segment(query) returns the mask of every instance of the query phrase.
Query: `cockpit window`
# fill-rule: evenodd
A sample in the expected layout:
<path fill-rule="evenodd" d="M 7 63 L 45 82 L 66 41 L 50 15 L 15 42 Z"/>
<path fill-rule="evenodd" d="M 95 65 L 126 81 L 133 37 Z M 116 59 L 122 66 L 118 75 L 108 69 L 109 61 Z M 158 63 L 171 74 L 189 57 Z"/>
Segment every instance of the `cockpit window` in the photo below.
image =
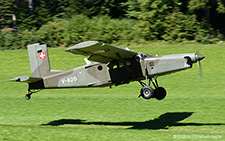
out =
<path fill-rule="evenodd" d="M 150 56 L 149 55 L 142 53 L 138 53 L 136 57 L 136 60 L 141 62 L 142 61 L 146 58 Z"/>

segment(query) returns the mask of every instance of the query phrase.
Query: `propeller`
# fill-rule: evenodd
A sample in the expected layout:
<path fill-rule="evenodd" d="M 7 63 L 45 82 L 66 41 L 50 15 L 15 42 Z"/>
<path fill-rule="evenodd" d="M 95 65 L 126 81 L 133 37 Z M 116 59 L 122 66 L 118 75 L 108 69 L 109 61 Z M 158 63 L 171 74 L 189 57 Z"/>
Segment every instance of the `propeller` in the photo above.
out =
<path fill-rule="evenodd" d="M 202 74 L 202 70 L 200 61 L 197 61 L 198 71 L 198 77 L 201 81 L 203 75 Z"/>
<path fill-rule="evenodd" d="M 205 56 L 198 54 L 196 54 L 197 65 L 198 69 L 198 75 L 199 79 L 202 79 L 202 70 L 200 61 L 205 58 Z"/>

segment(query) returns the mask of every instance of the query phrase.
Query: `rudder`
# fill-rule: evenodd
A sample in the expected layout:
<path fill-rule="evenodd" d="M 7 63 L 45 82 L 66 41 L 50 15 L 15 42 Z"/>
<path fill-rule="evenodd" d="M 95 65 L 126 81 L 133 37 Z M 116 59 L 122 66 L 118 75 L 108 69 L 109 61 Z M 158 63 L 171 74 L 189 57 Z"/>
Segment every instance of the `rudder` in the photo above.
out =
<path fill-rule="evenodd" d="M 32 76 L 35 77 L 43 77 L 49 75 L 51 70 L 49 60 L 47 46 L 46 44 L 41 45 L 38 43 L 34 44 L 32 44 L 27 46 L 28 50 L 30 64 Z"/>

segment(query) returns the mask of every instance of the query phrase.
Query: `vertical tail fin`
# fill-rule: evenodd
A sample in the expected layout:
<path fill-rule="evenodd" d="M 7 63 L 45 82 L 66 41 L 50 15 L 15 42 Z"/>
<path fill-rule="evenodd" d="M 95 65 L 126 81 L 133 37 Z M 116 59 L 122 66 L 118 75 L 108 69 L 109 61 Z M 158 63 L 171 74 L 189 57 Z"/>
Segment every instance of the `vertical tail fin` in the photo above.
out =
<path fill-rule="evenodd" d="M 28 50 L 29 58 L 30 62 L 31 72 L 33 77 L 42 77 L 46 76 L 50 74 L 50 69 L 51 71 L 49 60 L 47 48 L 47 45 L 45 44 L 41 45 L 38 43 L 34 44 L 32 44 L 27 46 Z"/>

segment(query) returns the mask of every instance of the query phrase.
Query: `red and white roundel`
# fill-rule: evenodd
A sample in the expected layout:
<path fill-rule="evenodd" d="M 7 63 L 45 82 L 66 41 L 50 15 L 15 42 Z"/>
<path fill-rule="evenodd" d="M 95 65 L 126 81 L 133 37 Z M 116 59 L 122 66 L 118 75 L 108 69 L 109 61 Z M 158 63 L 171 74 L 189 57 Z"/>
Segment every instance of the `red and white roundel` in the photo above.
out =
<path fill-rule="evenodd" d="M 46 56 L 47 55 L 43 52 L 39 53 L 39 58 L 42 60 L 44 60 Z"/>

